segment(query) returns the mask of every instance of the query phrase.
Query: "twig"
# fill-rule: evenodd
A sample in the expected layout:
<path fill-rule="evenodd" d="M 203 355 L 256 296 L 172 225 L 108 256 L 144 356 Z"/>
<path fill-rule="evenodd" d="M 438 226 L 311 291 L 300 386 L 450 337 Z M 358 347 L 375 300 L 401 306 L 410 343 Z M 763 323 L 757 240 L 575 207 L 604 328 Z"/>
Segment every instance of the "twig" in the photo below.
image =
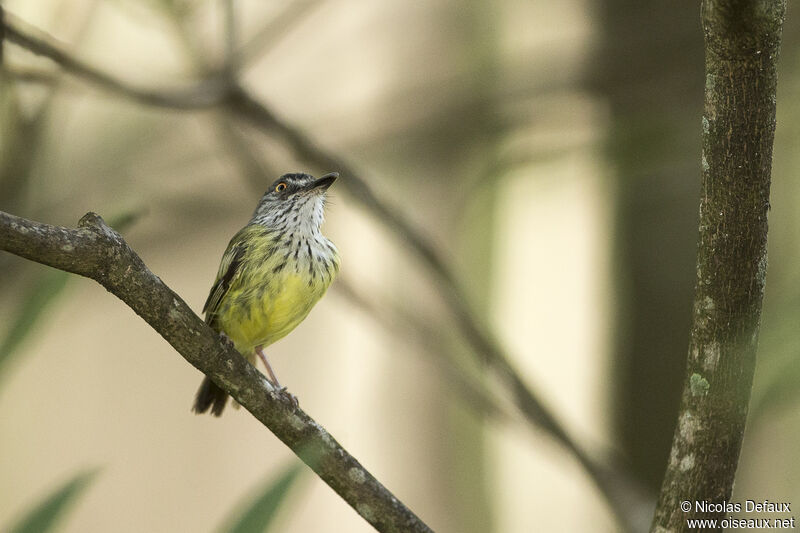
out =
<path fill-rule="evenodd" d="M 481 355 L 510 390 L 517 407 L 528 421 L 552 436 L 577 458 L 627 529 L 637 529 L 639 512 L 629 502 L 643 500 L 638 483 L 625 471 L 616 466 L 593 459 L 569 433 L 546 405 L 522 379 L 514 364 L 488 329 L 472 312 L 463 291 L 437 249 L 397 210 L 378 198 L 361 174 L 343 159 L 320 148 L 303 133 L 282 120 L 240 85 L 228 85 L 224 83 L 203 82 L 193 89 L 168 92 L 135 88 L 76 60 L 48 39 L 33 38 L 18 29 L 15 25 L 8 38 L 26 48 L 54 60 L 68 71 L 103 88 L 146 104 L 188 110 L 215 106 L 267 133 L 276 135 L 292 149 L 296 157 L 322 169 L 335 169 L 347 178 L 340 183 L 350 194 L 415 252 L 436 278 L 443 298 L 454 315 L 458 325 L 474 352 Z M 206 83 L 212 84 L 213 89 L 202 90 Z"/>
<path fill-rule="evenodd" d="M 123 301 L 157 331 L 190 363 L 225 390 L 297 454 L 335 491 L 380 532 L 431 532 L 430 528 L 379 482 L 320 425 L 299 408 L 231 347 L 226 345 L 188 306 L 184 301 L 152 273 L 118 233 L 111 228 L 96 214 L 90 212 L 82 218 L 77 229 L 52 226 L 0 212 L 0 249 L 55 268 L 93 279 Z"/>
<path fill-rule="evenodd" d="M 776 110 L 777 65 L 786 1 L 704 0 L 701 11 L 705 36 L 706 74 L 703 132 L 702 183 L 694 308 L 686 379 L 670 456 L 652 528 L 653 532 L 693 531 L 686 519 L 723 519 L 730 513 L 719 503 L 730 501 L 746 421 L 753 376 L 767 264 L 767 219 Z M 696 503 L 711 502 L 719 505 L 705 510 Z"/>

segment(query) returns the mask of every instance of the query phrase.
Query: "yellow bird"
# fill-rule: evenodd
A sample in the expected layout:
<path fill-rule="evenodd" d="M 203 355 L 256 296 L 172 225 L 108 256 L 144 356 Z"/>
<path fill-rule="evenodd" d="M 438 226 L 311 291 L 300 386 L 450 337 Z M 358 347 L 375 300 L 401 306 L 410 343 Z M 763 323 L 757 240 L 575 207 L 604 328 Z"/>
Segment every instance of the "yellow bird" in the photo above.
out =
<path fill-rule="evenodd" d="M 303 173 L 289 173 L 280 177 L 262 197 L 249 223 L 232 238 L 222 258 L 217 276 L 203 309 L 206 323 L 232 342 L 239 352 L 253 362 L 257 354 L 263 362 L 273 384 L 280 385 L 263 351 L 265 347 L 284 337 L 300 323 L 325 293 L 338 272 L 340 260 L 336 246 L 322 234 L 326 191 L 339 175 L 333 172 L 318 179 Z M 206 377 L 198 390 L 193 409 L 198 414 L 208 411 L 217 416 L 221 415 L 229 395 Z"/>

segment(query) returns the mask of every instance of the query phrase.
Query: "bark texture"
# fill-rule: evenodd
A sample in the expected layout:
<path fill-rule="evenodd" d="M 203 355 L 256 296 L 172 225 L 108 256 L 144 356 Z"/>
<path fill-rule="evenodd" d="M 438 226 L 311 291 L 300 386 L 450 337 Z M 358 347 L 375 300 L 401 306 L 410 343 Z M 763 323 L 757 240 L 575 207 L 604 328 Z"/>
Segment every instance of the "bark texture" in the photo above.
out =
<path fill-rule="evenodd" d="M 699 238 L 693 320 L 687 368 L 679 418 L 653 524 L 652 532 L 689 531 L 687 518 L 725 518 L 725 512 L 697 512 L 695 502 L 722 502 L 730 499 L 743 436 L 754 369 L 767 262 L 767 218 L 776 105 L 777 61 L 785 9 L 784 0 L 706 0 L 701 4 L 706 53 L 706 81 L 703 119 L 702 194 L 700 205 Z M 681 511 L 681 501 L 690 503 L 690 512 Z"/>
<path fill-rule="evenodd" d="M 77 229 L 57 227 L 13 216 L 0 211 L 0 249 L 49 266 L 93 279 L 123 301 L 169 342 L 185 359 L 226 391 L 288 446 L 367 521 L 381 532 L 431 532 L 430 528 L 390 492 L 353 457 L 321 426 L 293 403 L 289 397 L 278 390 L 234 349 L 223 342 L 188 306 L 184 301 L 151 272 L 127 243 L 96 214 L 90 213 L 82 218 Z"/>

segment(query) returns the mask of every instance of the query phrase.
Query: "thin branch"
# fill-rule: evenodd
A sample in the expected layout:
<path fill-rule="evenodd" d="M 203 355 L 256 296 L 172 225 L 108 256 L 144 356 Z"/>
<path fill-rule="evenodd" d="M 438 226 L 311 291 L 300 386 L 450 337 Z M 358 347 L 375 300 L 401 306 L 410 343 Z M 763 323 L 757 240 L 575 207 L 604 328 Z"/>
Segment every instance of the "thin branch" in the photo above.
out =
<path fill-rule="evenodd" d="M 476 354 L 480 354 L 510 391 L 517 407 L 529 422 L 552 436 L 570 452 L 587 472 L 627 529 L 637 529 L 639 509 L 633 509 L 629 502 L 647 500 L 640 492 L 639 486 L 629 473 L 617 466 L 593 459 L 573 437 L 539 397 L 522 379 L 511 359 L 485 324 L 473 313 L 463 290 L 436 247 L 396 209 L 379 198 L 358 171 L 343 159 L 321 148 L 302 132 L 281 119 L 240 85 L 212 84 L 215 90 L 208 92 L 201 91 L 202 83 L 192 90 L 166 92 L 132 87 L 73 58 L 50 39 L 36 39 L 21 31 L 15 22 L 8 38 L 21 46 L 54 60 L 68 71 L 100 87 L 146 104 L 188 110 L 215 106 L 233 116 L 283 140 L 292 150 L 297 158 L 324 170 L 335 169 L 347 178 L 341 180 L 341 186 L 414 251 L 436 278 L 443 298 L 453 314 L 462 333 Z"/>
<path fill-rule="evenodd" d="M 430 528 L 389 491 L 353 457 L 320 425 L 300 409 L 230 346 L 226 345 L 188 306 L 184 301 L 152 273 L 118 233 L 111 228 L 96 214 L 89 213 L 82 218 L 77 229 L 52 226 L 0 212 L 0 249 L 55 268 L 93 279 L 123 301 L 169 342 L 185 359 L 226 391 L 288 446 L 369 523 L 381 532 L 431 532 Z"/>
<path fill-rule="evenodd" d="M 431 360 L 454 386 L 462 399 L 479 414 L 485 415 L 500 422 L 510 422 L 512 418 L 511 413 L 489 389 L 487 385 L 470 375 L 455 362 L 453 356 L 446 350 L 434 353 L 430 347 L 436 344 L 441 335 L 431 323 L 427 322 L 395 305 L 376 305 L 344 278 L 339 278 L 336 283 L 335 292 L 342 295 L 350 303 L 362 311 L 365 316 L 373 320 L 382 327 L 399 338 L 410 339 L 421 345 L 423 350 L 431 351 Z M 413 334 L 409 335 L 410 330 Z"/>
<path fill-rule="evenodd" d="M 4 73 L 10 78 L 16 81 L 26 83 L 54 86 L 59 82 L 59 78 L 58 74 L 53 72 L 53 69 L 48 69 L 13 65 L 9 64 L 4 66 Z"/>
<path fill-rule="evenodd" d="M 702 184 L 693 319 L 685 384 L 670 456 L 652 528 L 652 532 L 691 531 L 687 518 L 722 520 L 729 514 L 722 505 L 709 510 L 697 507 L 696 502 L 730 502 L 746 421 L 754 370 L 767 263 L 767 220 L 776 111 L 777 63 L 786 6 L 784 0 L 704 0 L 701 10 L 705 37 L 706 75 L 703 127 Z"/>
<path fill-rule="evenodd" d="M 35 54 L 43 56 L 53 61 L 70 73 L 100 88 L 146 105 L 183 110 L 191 110 L 209 108 L 220 104 L 226 98 L 228 85 L 223 78 L 210 78 L 182 88 L 172 89 L 150 89 L 138 87 L 107 74 L 75 58 L 66 51 L 64 46 L 51 37 L 39 32 L 39 36 L 33 35 L 34 31 L 28 28 L 22 29 L 23 23 L 6 12 L 5 39 L 18 45 Z"/>

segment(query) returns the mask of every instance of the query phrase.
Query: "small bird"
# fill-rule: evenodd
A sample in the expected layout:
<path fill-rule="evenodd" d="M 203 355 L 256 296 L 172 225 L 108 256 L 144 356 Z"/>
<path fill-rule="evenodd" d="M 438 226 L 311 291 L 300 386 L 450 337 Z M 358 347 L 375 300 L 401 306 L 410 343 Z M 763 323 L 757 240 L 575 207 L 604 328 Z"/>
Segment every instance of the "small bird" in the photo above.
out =
<path fill-rule="evenodd" d="M 263 351 L 264 348 L 284 337 L 303 321 L 317 301 L 324 295 L 339 270 L 340 258 L 335 245 L 322 234 L 326 191 L 337 178 L 338 173 L 329 173 L 317 179 L 306 173 L 288 173 L 280 177 L 263 195 L 249 223 L 234 235 L 223 255 L 217 276 L 203 309 L 206 323 L 218 332 L 253 364 L 256 353 L 264 364 L 273 384 L 283 391 Z M 211 410 L 212 415 L 221 416 L 229 395 L 206 376 L 197 393 L 193 409 L 198 414 Z"/>

